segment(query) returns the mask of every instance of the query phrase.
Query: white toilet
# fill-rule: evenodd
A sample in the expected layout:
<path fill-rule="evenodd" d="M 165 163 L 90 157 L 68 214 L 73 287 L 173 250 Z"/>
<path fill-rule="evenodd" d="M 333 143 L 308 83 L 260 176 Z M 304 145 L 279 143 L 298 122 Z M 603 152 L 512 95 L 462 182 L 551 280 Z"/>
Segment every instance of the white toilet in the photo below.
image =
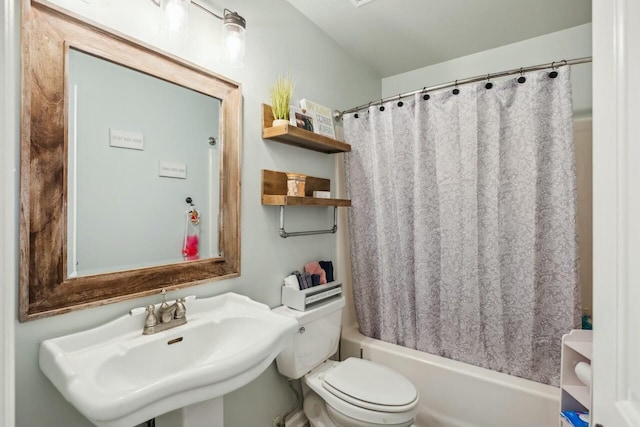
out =
<path fill-rule="evenodd" d="M 302 382 L 304 397 L 304 412 L 313 427 L 350 427 L 383 426 L 403 427 L 412 425 L 416 414 L 419 397 L 416 389 L 406 378 L 389 368 L 374 362 L 356 358 L 349 358 L 341 362 L 328 360 L 337 350 L 340 337 L 342 309 L 345 305 L 344 296 L 340 298 L 303 312 L 283 306 L 275 308 L 274 312 L 294 318 L 299 322 L 299 329 L 287 347 L 277 356 L 276 361 L 279 372 L 291 379 L 297 379 L 303 377 Z"/>

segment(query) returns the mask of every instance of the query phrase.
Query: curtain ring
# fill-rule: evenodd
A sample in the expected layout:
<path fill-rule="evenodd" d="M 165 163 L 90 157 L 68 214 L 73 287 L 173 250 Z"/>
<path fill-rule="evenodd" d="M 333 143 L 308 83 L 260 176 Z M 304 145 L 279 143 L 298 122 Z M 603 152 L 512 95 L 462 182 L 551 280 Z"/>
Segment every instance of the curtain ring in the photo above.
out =
<path fill-rule="evenodd" d="M 369 102 L 367 107 L 367 111 L 366 112 L 368 116 L 370 113 L 370 109 L 372 102 Z"/>
<path fill-rule="evenodd" d="M 399 94 L 398 97 L 398 101 L 397 105 L 398 107 L 402 107 L 404 104 L 401 100 L 401 94 Z"/>
<path fill-rule="evenodd" d="M 379 109 L 381 112 L 385 111 L 385 108 L 383 104 L 383 99 L 380 100 L 380 105 Z"/>
<path fill-rule="evenodd" d="M 493 83 L 490 82 L 490 74 L 487 74 L 487 83 L 485 85 L 485 89 L 491 89 L 493 87 Z"/>
<path fill-rule="evenodd" d="M 561 66 L 555 67 L 554 64 L 555 66 L 555 62 L 556 61 L 552 62 L 552 70 L 549 74 L 548 76 L 551 78 L 555 78 L 558 76 L 558 72 L 556 70 Z M 569 65 L 568 64 L 567 60 L 563 59 L 563 60 L 559 62 L 564 62 L 563 66 Z"/>
<path fill-rule="evenodd" d="M 521 66 L 520 71 L 521 76 L 517 79 L 518 83 L 520 83 L 521 84 L 526 82 L 526 77 L 524 77 L 523 66 L 522 68 Z"/>
<path fill-rule="evenodd" d="M 555 62 L 555 61 L 551 63 L 551 66 L 552 70 L 548 75 L 549 78 L 555 78 L 558 76 L 558 72 L 556 71 Z"/>
<path fill-rule="evenodd" d="M 427 86 L 423 87 L 423 91 L 424 95 L 423 96 L 423 100 L 425 100 L 425 101 L 430 99 L 430 95 L 427 93 L 426 92 L 426 87 Z"/>
<path fill-rule="evenodd" d="M 461 92 L 460 91 L 458 88 L 458 80 L 455 80 L 455 84 L 454 85 L 455 87 L 453 91 L 451 92 L 455 95 L 457 95 Z"/>

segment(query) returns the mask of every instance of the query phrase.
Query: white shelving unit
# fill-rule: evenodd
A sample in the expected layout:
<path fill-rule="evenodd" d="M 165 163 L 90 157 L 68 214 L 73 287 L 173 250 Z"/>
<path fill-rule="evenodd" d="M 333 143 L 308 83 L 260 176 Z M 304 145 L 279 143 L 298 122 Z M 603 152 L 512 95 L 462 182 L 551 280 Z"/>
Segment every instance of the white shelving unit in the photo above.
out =
<path fill-rule="evenodd" d="M 574 330 L 562 337 L 561 376 L 561 411 L 590 411 L 591 403 L 591 388 L 580 381 L 575 372 L 576 365 L 580 362 L 591 363 L 592 351 L 592 331 L 588 330 Z M 560 427 L 572 427 L 571 424 L 560 417 Z"/>

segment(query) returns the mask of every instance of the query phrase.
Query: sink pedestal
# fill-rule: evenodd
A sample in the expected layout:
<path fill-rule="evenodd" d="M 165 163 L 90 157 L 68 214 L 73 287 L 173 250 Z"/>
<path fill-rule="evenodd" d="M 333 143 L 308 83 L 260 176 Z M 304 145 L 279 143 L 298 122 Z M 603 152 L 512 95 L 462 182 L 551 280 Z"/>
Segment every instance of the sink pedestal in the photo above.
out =
<path fill-rule="evenodd" d="M 204 426 L 211 427 L 223 427 L 223 396 L 217 398 L 187 406 L 163 415 L 156 418 L 156 427 L 200 427 Z"/>

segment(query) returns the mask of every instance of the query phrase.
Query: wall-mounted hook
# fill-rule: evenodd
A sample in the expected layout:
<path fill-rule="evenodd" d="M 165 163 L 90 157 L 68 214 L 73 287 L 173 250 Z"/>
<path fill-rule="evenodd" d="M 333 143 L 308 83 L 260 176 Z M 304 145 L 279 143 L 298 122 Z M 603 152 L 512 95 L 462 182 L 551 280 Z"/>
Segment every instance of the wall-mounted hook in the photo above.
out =
<path fill-rule="evenodd" d="M 208 139 L 208 143 L 212 146 L 214 146 L 217 142 L 215 137 L 211 136 Z"/>
<path fill-rule="evenodd" d="M 193 199 L 191 197 L 187 197 L 185 200 L 185 202 L 189 204 L 190 206 L 194 206 Z"/>

